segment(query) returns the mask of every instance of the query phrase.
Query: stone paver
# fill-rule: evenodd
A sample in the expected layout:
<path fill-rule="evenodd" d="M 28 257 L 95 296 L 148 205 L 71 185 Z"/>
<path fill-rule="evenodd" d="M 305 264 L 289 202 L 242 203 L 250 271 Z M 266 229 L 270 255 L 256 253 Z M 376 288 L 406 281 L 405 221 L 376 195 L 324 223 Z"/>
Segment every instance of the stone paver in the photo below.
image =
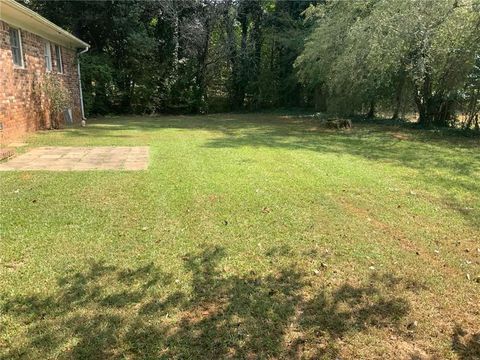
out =
<path fill-rule="evenodd" d="M 145 146 L 143 147 L 40 147 L 18 156 L 4 163 L 0 163 L 0 171 L 31 170 L 58 171 L 77 171 L 100 170 L 145 170 L 148 168 L 149 154 L 149 148 Z"/>

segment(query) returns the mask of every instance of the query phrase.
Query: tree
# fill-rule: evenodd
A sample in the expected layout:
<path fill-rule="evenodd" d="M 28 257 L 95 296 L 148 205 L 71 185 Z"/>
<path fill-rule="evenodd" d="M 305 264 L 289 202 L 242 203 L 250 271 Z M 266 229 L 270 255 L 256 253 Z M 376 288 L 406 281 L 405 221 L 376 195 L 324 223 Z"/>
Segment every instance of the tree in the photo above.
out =
<path fill-rule="evenodd" d="M 163 0 L 154 2 L 134 1 L 67 1 L 47 2 L 40 0 L 28 0 L 25 4 L 89 43 L 92 48 L 81 57 L 85 104 L 87 114 L 163 112 L 207 112 L 211 107 L 211 102 L 224 102 L 220 109 L 256 109 L 266 106 L 295 105 L 301 103 L 301 85 L 294 75 L 292 64 L 299 52 L 304 38 L 302 12 L 309 3 L 302 0 L 286 2 L 278 0 L 261 1 L 253 0 Z"/>
<path fill-rule="evenodd" d="M 123 113 L 188 112 L 199 113 L 221 110 L 261 109 L 270 107 L 315 106 L 316 110 L 347 114 L 362 113 L 372 117 L 380 110 L 390 111 L 393 118 L 398 118 L 405 106 L 416 108 L 421 126 L 455 126 L 458 112 L 476 111 L 477 87 L 475 68 L 480 48 L 480 0 L 365 0 L 355 1 L 333 0 L 306 1 L 300 0 L 215 0 L 107 1 L 56 1 L 28 0 L 26 4 L 92 45 L 90 51 L 81 57 L 85 103 L 88 114 Z"/>
<path fill-rule="evenodd" d="M 472 69 L 478 45 L 478 4 L 471 0 L 458 1 L 442 0 L 416 0 L 409 2 L 398 0 L 368 0 L 357 2 L 335 1 L 310 9 L 308 16 L 316 21 L 315 30 L 309 38 L 304 51 L 297 60 L 300 78 L 307 84 L 327 83 L 330 93 L 356 109 L 365 103 L 371 104 L 394 99 L 396 112 L 407 82 L 412 90 L 411 97 L 417 108 L 420 124 L 426 126 L 434 125 L 441 126 L 449 125 L 454 117 L 454 106 L 458 90 L 464 86 L 468 74 Z"/>

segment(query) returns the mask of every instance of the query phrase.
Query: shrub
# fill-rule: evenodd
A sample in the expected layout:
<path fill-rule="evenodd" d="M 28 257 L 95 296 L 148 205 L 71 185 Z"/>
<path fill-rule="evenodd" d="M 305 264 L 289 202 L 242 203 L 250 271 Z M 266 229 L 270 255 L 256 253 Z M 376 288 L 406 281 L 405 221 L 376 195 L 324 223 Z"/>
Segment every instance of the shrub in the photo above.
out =
<path fill-rule="evenodd" d="M 72 98 L 71 93 L 56 76 L 51 75 L 47 74 L 44 78 L 43 85 L 43 91 L 47 98 L 49 103 L 50 117 L 51 118 L 50 127 L 54 129 L 59 129 L 60 125 L 59 119 L 61 114 L 65 111 L 72 102 Z"/>

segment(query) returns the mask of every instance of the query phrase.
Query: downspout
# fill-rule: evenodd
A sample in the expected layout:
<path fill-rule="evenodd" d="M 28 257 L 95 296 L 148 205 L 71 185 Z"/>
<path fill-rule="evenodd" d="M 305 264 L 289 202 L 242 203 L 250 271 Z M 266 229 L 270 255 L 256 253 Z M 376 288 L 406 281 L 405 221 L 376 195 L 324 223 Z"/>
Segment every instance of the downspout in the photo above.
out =
<path fill-rule="evenodd" d="M 89 49 L 88 45 L 85 49 L 77 53 L 77 68 L 79 83 L 79 88 L 80 100 L 81 110 L 82 120 L 86 120 L 84 109 L 84 105 L 82 87 L 81 77 L 80 64 L 80 55 L 87 52 Z"/>

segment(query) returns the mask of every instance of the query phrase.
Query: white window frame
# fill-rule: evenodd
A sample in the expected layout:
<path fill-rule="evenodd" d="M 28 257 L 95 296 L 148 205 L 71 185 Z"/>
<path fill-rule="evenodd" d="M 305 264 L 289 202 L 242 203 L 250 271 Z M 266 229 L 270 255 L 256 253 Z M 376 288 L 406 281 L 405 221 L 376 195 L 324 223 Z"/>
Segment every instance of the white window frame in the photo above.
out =
<path fill-rule="evenodd" d="M 15 68 L 25 68 L 25 64 L 23 54 L 23 47 L 22 43 L 21 30 L 18 28 L 10 27 L 9 35 L 10 37 L 10 48 L 12 48 L 11 39 L 11 32 L 12 30 L 16 32 L 18 36 L 18 42 L 20 54 L 20 60 L 21 64 L 19 64 L 15 63 L 15 58 L 12 50 L 12 59 Z"/>
<path fill-rule="evenodd" d="M 62 54 L 62 50 L 60 45 L 55 44 L 54 48 L 55 50 L 56 67 L 57 73 L 63 74 L 64 72 Z M 58 50 L 58 55 L 57 52 L 57 48 Z"/>
<path fill-rule="evenodd" d="M 49 72 L 53 71 L 52 70 L 52 61 L 51 46 L 50 42 L 46 40 L 45 42 L 44 49 L 45 54 L 44 55 L 46 71 Z"/>

